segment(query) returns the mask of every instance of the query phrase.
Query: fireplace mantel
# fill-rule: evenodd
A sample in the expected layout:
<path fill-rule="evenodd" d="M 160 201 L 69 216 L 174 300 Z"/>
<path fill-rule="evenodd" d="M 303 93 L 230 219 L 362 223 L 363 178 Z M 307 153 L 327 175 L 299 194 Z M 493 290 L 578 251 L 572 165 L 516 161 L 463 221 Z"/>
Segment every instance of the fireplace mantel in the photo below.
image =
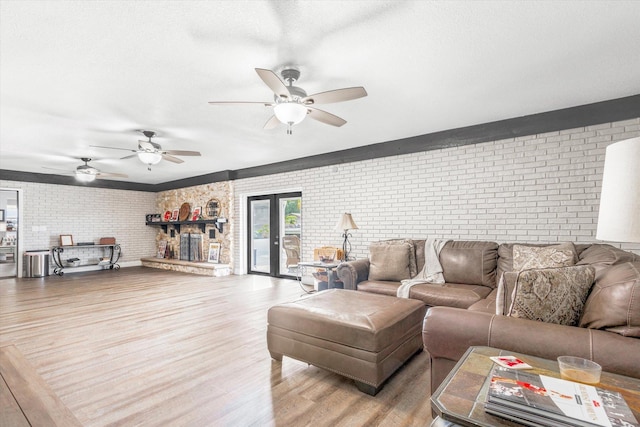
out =
<path fill-rule="evenodd" d="M 195 274 L 217 277 L 231 275 L 230 264 L 223 264 L 204 262 L 193 262 L 175 259 L 157 258 L 150 257 L 141 259 L 142 266 L 167 270 L 177 271 Z"/>

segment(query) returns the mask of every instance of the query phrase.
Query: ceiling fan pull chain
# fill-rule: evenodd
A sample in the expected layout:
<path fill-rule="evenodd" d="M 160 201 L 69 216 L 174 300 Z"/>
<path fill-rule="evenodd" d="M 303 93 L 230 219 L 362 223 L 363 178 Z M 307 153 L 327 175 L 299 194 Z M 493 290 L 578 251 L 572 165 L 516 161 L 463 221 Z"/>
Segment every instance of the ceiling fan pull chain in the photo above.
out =
<path fill-rule="evenodd" d="M 288 122 L 288 126 L 287 133 L 288 135 L 292 135 L 292 127 L 293 123 L 292 122 Z"/>

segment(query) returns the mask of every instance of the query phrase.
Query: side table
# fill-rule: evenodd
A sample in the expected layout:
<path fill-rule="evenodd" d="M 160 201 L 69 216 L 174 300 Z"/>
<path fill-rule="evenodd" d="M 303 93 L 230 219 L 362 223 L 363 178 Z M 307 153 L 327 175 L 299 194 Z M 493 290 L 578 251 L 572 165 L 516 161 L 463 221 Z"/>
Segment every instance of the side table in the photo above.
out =
<path fill-rule="evenodd" d="M 476 427 L 512 426 L 520 425 L 511 421 L 485 413 L 484 406 L 489 385 L 487 379 L 493 365 L 489 356 L 514 355 L 533 367 L 532 372 L 539 374 L 560 378 L 558 365 L 556 361 L 489 347 L 470 347 L 447 377 L 431 397 L 431 406 L 438 416 L 431 426 L 447 426 L 456 425 Z M 622 394 L 636 418 L 640 420 L 640 379 L 633 378 L 602 371 L 601 382 L 595 385 L 600 388 L 616 391 Z"/>
<path fill-rule="evenodd" d="M 298 272 L 297 279 L 300 284 L 302 283 L 302 279 L 303 271 L 305 267 L 309 267 L 317 269 L 324 269 L 327 275 L 327 289 L 335 288 L 335 282 L 333 272 L 340 264 L 335 262 L 327 263 L 316 261 L 313 262 L 302 262 L 298 263 Z M 304 292 L 311 293 L 315 291 L 308 291 L 303 288 Z M 324 289 L 317 289 L 320 290 L 326 290 Z"/>

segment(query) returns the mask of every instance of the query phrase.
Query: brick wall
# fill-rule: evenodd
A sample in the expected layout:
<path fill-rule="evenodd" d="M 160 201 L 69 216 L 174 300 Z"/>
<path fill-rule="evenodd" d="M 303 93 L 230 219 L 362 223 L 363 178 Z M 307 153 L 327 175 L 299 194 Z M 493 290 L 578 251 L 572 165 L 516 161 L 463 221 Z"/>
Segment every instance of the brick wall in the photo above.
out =
<path fill-rule="evenodd" d="M 237 223 L 234 238 L 236 273 L 245 262 L 241 238 L 246 232 L 241 209 L 246 205 L 244 196 L 290 191 L 303 191 L 303 232 L 302 258 L 310 261 L 314 247 L 324 245 L 341 245 L 341 232 L 332 230 L 342 212 L 350 212 L 360 229 L 352 231 L 352 255 L 366 258 L 368 243 L 377 240 L 398 237 L 422 238 L 428 236 L 457 239 L 486 240 L 501 242 L 554 242 L 558 241 L 595 242 L 595 237 L 605 149 L 611 143 L 640 135 L 640 118 L 626 121 L 466 146 L 376 159 L 234 181 L 235 197 L 234 219 Z M 640 254 L 640 244 L 613 244 Z"/>
<path fill-rule="evenodd" d="M 122 257 L 119 264 L 133 263 L 138 264 L 141 257 L 155 256 L 155 228 L 144 226 L 145 214 L 155 212 L 155 193 L 105 189 L 76 186 L 70 186 L 0 180 L 0 188 L 22 189 L 23 205 L 19 207 L 23 215 L 23 223 L 19 225 L 24 233 L 19 256 L 26 250 L 46 249 L 59 244 L 59 234 L 72 234 L 74 242 L 96 242 L 101 237 L 115 237 L 122 248 Z M 98 250 L 87 249 L 78 252 L 74 252 L 79 258 L 98 257 Z"/>

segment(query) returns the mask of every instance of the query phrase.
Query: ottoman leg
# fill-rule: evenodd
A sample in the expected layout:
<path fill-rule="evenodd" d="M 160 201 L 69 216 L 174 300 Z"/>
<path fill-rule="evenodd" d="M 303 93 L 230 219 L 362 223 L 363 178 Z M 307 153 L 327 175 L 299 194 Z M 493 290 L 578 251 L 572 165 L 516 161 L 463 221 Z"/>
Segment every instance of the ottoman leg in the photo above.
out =
<path fill-rule="evenodd" d="M 274 351 L 269 350 L 270 354 L 272 358 L 273 359 L 277 361 L 282 361 L 283 355 L 278 353 L 272 352 Z"/>
<path fill-rule="evenodd" d="M 382 389 L 382 385 L 375 387 L 371 385 L 364 383 L 360 381 L 354 380 L 354 382 L 359 391 L 360 391 L 369 395 L 374 396 Z"/>

